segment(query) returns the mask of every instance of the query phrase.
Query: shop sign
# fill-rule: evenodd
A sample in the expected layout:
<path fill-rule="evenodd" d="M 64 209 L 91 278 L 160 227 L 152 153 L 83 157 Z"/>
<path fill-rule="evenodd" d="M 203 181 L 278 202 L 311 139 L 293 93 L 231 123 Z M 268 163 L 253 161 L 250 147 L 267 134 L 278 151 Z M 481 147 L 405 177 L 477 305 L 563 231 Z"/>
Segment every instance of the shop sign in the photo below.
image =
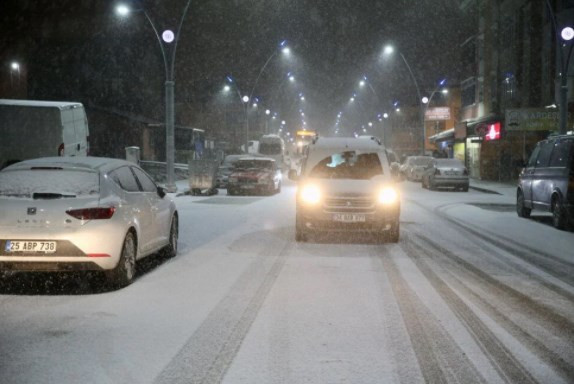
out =
<path fill-rule="evenodd" d="M 485 141 L 499 140 L 501 136 L 501 126 L 500 122 L 495 122 L 497 123 L 488 124 L 486 133 L 484 136 Z"/>
<path fill-rule="evenodd" d="M 505 116 L 506 120 L 505 125 L 507 131 L 553 131 L 558 129 L 559 125 L 559 111 L 540 108 L 524 108 L 522 109 L 507 109 Z"/>
<path fill-rule="evenodd" d="M 435 107 L 431 108 L 428 108 L 425 112 L 425 120 L 428 121 L 440 121 L 449 120 L 451 119 L 450 108 L 451 107 Z"/>

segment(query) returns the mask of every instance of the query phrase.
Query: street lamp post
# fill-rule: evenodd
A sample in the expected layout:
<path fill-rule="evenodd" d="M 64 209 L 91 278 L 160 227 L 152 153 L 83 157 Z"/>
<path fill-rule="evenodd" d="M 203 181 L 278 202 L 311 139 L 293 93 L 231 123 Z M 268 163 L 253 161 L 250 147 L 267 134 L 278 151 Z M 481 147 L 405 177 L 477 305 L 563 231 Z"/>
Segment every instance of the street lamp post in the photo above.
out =
<path fill-rule="evenodd" d="M 174 129 L 175 112 L 174 101 L 174 91 L 175 85 L 174 68 L 177 46 L 182 26 L 192 0 L 188 0 L 181 17 L 177 30 L 175 34 L 170 30 L 163 31 L 161 37 L 155 25 L 144 8 L 138 9 L 143 13 L 153 30 L 159 43 L 164 63 L 165 71 L 165 102 L 166 148 L 166 167 L 167 179 L 166 188 L 168 192 L 176 192 L 177 188 L 174 175 L 175 146 Z M 119 5 L 116 9 L 117 13 L 123 16 L 129 15 L 130 9 L 125 5 Z M 166 54 L 165 44 L 170 44 L 173 42 L 174 45 L 170 55 Z"/>
<path fill-rule="evenodd" d="M 570 26 L 566 26 L 559 32 L 558 24 L 555 13 L 549 0 L 546 0 L 546 4 L 549 12 L 554 31 L 555 31 L 559 65 L 560 65 L 560 96 L 559 101 L 560 107 L 560 134 L 564 134 L 567 132 L 568 104 L 568 86 L 567 81 L 570 61 L 574 45 L 572 41 L 574 38 L 574 29 Z M 564 42 L 564 46 L 569 43 L 570 45 L 565 56 L 560 42 L 561 38 Z"/>
<path fill-rule="evenodd" d="M 422 134 L 421 141 L 421 155 L 425 156 L 425 143 L 426 135 L 424 121 L 424 109 L 423 105 L 420 101 L 422 100 L 419 86 L 417 81 L 408 62 L 403 54 L 400 51 L 399 54 L 406 66 L 409 72 L 411 78 L 415 86 L 420 107 L 420 112 L 419 110 L 420 115 L 421 133 Z M 384 54 L 391 54 L 394 52 L 394 48 L 389 45 L 384 48 Z"/>

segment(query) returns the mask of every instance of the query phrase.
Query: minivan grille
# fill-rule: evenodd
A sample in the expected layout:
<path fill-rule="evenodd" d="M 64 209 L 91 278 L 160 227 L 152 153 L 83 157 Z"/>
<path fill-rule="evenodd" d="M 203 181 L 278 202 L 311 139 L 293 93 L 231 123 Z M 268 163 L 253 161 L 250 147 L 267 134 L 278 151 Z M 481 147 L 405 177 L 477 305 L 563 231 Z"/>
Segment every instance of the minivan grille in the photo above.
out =
<path fill-rule="evenodd" d="M 335 197 L 330 197 L 326 198 L 323 205 L 324 211 L 328 213 L 349 212 L 353 212 L 368 213 L 374 211 L 375 206 L 373 198 L 369 196 L 363 196 L 359 197 L 353 196 L 339 196 Z"/>

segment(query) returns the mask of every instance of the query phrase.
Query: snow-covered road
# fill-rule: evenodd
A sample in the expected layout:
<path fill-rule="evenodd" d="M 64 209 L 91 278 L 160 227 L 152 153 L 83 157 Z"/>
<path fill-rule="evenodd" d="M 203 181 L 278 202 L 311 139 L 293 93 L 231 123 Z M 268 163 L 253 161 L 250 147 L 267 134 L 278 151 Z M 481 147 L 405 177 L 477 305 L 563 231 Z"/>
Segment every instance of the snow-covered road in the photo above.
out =
<path fill-rule="evenodd" d="M 397 244 L 379 244 L 368 237 L 325 236 L 306 243 L 294 243 L 294 185 L 284 185 L 282 194 L 270 197 L 231 197 L 223 195 L 208 197 L 177 196 L 176 200 L 180 215 L 180 254 L 169 262 L 146 261 L 135 284 L 114 292 L 97 292 L 71 280 L 55 281 L 61 288 L 28 279 L 25 287 L 0 288 L 0 383 L 372 383 L 415 382 L 574 383 L 574 233 L 555 230 L 544 215 L 528 220 L 517 218 L 511 197 L 472 191 L 467 193 L 427 191 L 408 181 L 402 185 L 401 241 Z"/>

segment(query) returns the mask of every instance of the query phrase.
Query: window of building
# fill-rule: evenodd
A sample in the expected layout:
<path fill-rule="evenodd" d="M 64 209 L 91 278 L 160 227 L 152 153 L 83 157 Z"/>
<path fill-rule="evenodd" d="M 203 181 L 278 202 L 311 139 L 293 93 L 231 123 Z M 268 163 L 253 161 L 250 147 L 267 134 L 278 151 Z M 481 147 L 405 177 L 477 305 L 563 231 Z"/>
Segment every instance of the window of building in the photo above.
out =
<path fill-rule="evenodd" d="M 474 77 L 461 82 L 461 102 L 463 107 L 471 105 L 475 103 L 476 91 L 476 80 Z"/>

